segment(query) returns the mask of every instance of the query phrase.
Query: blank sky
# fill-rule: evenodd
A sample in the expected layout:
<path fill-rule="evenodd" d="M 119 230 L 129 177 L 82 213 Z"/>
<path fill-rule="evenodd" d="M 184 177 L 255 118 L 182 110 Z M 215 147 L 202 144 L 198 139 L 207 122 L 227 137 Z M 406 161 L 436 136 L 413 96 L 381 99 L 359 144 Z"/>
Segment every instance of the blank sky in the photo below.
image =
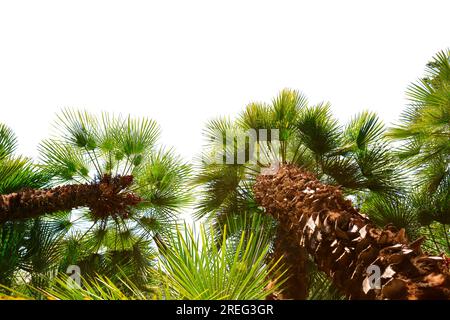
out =
<path fill-rule="evenodd" d="M 236 115 L 249 101 L 268 101 L 284 87 L 298 89 L 307 95 L 312 103 L 329 100 L 337 117 L 344 121 L 363 109 L 377 111 L 386 122 L 395 121 L 405 104 L 405 90 L 408 84 L 422 75 L 426 62 L 438 51 L 450 47 L 449 1 L 350 1 L 238 1 L 191 0 L 187 1 L 93 1 L 25 1 L 0 1 L 0 121 L 12 127 L 19 137 L 21 153 L 36 157 L 36 147 L 40 140 L 50 135 L 51 124 L 60 108 L 70 106 L 96 111 L 109 111 L 140 116 L 145 115 L 158 121 L 163 131 L 162 142 L 175 147 L 188 161 L 200 151 L 202 143 L 201 132 L 207 120 L 219 115 Z"/>

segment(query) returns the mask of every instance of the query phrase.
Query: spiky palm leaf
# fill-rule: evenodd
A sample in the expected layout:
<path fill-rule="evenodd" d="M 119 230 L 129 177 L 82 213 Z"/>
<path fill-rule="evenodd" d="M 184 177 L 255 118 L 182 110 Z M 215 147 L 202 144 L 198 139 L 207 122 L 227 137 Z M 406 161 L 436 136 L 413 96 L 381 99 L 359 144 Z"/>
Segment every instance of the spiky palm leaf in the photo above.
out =
<path fill-rule="evenodd" d="M 399 156 L 406 160 L 406 164 L 413 169 L 418 177 L 416 181 L 417 185 L 423 185 L 432 193 L 443 183 L 449 179 L 449 171 L 448 156 L 450 152 L 450 94 L 450 50 L 439 52 L 427 66 L 425 77 L 410 86 L 407 92 L 410 103 L 402 115 L 400 124 L 392 128 L 389 133 L 389 137 L 400 141 L 404 144 L 399 148 Z"/>
<path fill-rule="evenodd" d="M 407 91 L 409 103 L 406 109 L 401 116 L 399 124 L 390 129 L 388 136 L 400 143 L 396 154 L 408 170 L 409 176 L 410 194 L 417 212 L 417 222 L 423 225 L 431 243 L 430 247 L 438 253 L 450 250 L 450 245 L 448 241 L 448 227 L 450 219 L 450 125 L 450 51 L 447 49 L 436 54 L 426 67 L 425 76 L 417 82 L 410 85 Z M 437 245 L 439 243 L 447 243 L 443 246 Z"/>
<path fill-rule="evenodd" d="M 170 299 L 209 300 L 254 300 L 263 299 L 278 287 L 268 287 L 271 281 L 267 277 L 267 273 L 282 268 L 277 261 L 269 265 L 265 263 L 266 256 L 269 251 L 270 243 L 267 239 L 267 234 L 262 224 L 253 232 L 247 235 L 245 231 L 234 240 L 227 237 L 226 226 L 220 244 L 216 244 L 215 240 L 214 228 L 207 231 L 205 227 L 201 226 L 198 235 L 189 227 L 185 226 L 184 231 L 180 230 L 169 240 L 167 249 L 163 251 L 163 256 L 161 260 L 161 276 L 163 283 L 165 296 Z"/>
<path fill-rule="evenodd" d="M 80 286 L 76 283 L 68 278 L 64 275 L 59 275 L 52 279 L 46 288 L 42 288 L 30 285 L 16 289 L 10 288 L 6 286 L 0 287 L 0 290 L 5 293 L 0 295 L 0 299 L 23 299 L 30 300 L 38 298 L 49 300 L 153 300 L 161 297 L 157 293 L 150 290 L 145 291 L 138 287 L 134 282 L 123 275 L 119 279 L 113 280 L 105 276 L 98 275 L 87 280 L 82 277 Z"/>

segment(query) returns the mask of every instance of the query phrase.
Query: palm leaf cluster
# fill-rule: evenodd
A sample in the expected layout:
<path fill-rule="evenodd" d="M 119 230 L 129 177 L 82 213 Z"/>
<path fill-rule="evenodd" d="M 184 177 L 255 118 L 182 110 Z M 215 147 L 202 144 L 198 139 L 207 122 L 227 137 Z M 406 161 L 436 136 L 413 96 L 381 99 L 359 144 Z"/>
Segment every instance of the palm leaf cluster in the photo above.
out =
<path fill-rule="evenodd" d="M 34 261 L 39 264 L 38 260 L 45 262 L 49 258 L 51 249 L 46 238 L 46 234 L 39 232 L 42 227 L 38 222 L 29 221 L 23 222 L 13 222 L 12 221 L 0 225 L 0 279 L 1 283 L 12 284 L 19 270 L 27 270 Z M 29 159 L 16 155 L 17 139 L 11 129 L 0 123 L 0 194 L 6 194 L 17 191 L 23 188 L 36 188 L 44 186 L 48 183 L 49 177 L 38 169 Z M 50 237 L 59 237 L 56 233 Z"/>
<path fill-rule="evenodd" d="M 168 237 L 164 243 L 157 243 L 161 248 L 158 267 L 151 270 L 151 281 L 141 282 L 131 279 L 120 268 L 113 277 L 97 274 L 88 279 L 81 277 L 80 285 L 61 273 L 44 283 L 29 282 L 13 288 L 3 287 L 3 298 L 35 299 L 36 297 L 52 300 L 124 300 L 187 299 L 194 300 L 203 299 L 226 300 L 245 300 L 264 299 L 266 295 L 271 293 L 278 289 L 281 281 L 276 284 L 266 276 L 273 268 L 283 274 L 282 267 L 277 260 L 270 264 L 265 263 L 270 244 L 267 233 L 261 220 L 256 218 L 249 227 L 250 233 L 243 231 L 228 238 L 226 229 L 222 231 L 222 242 L 218 243 L 214 240 L 218 238 L 213 229 L 208 230 L 201 224 L 199 232 L 195 232 L 191 227 L 186 225 L 177 227 L 175 232 Z"/>
<path fill-rule="evenodd" d="M 430 248 L 439 252 L 445 251 L 450 253 L 450 241 L 448 243 L 450 218 L 450 91 L 450 50 L 440 51 L 427 65 L 424 77 L 409 86 L 406 92 L 409 102 L 400 119 L 400 123 L 390 129 L 388 136 L 398 142 L 399 146 L 396 151 L 398 157 L 409 173 L 409 184 L 408 196 L 404 201 L 416 218 L 416 222 L 422 227 L 421 232 L 428 234 Z"/>
<path fill-rule="evenodd" d="M 195 233 L 192 228 L 186 227 L 168 242 L 172 245 L 163 251 L 163 256 L 160 261 L 162 270 L 161 277 L 165 286 L 164 295 L 169 298 L 196 300 L 238 300 L 263 299 L 277 289 L 279 285 L 273 286 L 266 275 L 275 270 L 284 272 L 278 260 L 268 265 L 265 260 L 270 247 L 270 242 L 261 220 L 253 220 L 252 231 L 241 231 L 240 235 L 236 234 L 229 236 L 226 226 L 221 232 L 222 238 L 220 242 L 216 241 L 217 236 L 211 227 L 208 231 L 202 224 L 199 231 Z"/>

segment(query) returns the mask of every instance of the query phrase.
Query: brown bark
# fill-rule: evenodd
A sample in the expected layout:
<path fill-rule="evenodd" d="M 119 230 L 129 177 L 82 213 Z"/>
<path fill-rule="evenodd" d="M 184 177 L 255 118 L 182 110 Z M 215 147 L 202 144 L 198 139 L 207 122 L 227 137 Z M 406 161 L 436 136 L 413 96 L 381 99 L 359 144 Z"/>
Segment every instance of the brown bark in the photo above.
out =
<path fill-rule="evenodd" d="M 284 276 L 287 280 L 281 285 L 280 292 L 272 294 L 268 299 L 273 300 L 287 299 L 294 300 L 306 300 L 308 293 L 308 277 L 306 267 L 308 254 L 305 248 L 297 245 L 295 241 L 296 237 L 295 233 L 289 232 L 281 225 L 278 228 L 276 238 L 274 242 L 274 251 L 270 258 L 273 261 L 279 261 L 286 268 L 286 272 Z M 272 278 L 277 278 L 277 274 Z"/>
<path fill-rule="evenodd" d="M 284 166 L 274 175 L 260 175 L 254 187 L 256 200 L 265 208 L 266 212 L 285 225 L 289 225 L 290 240 L 300 247 L 304 247 L 314 259 L 319 269 L 328 274 L 336 286 L 351 299 L 450 299 L 450 275 L 447 258 L 439 256 L 430 256 L 422 252 L 420 245 L 423 238 L 409 244 L 403 229 L 399 230 L 392 226 L 378 228 L 366 217 L 359 213 L 352 205 L 350 200 L 345 199 L 339 187 L 322 184 L 313 175 L 306 173 L 294 166 Z M 369 285 L 371 279 L 366 269 L 370 266 L 378 266 L 381 272 L 381 286 L 377 288 Z"/>
<path fill-rule="evenodd" d="M 132 184 L 133 176 L 120 176 L 112 178 L 106 174 L 100 181 L 96 181 L 90 184 L 82 184 L 62 186 L 50 189 L 28 189 L 15 193 L 4 195 L 0 195 L 0 223 L 8 221 L 14 221 L 29 218 L 35 218 L 43 215 L 61 211 L 65 211 L 81 207 L 86 207 L 90 208 L 93 215 L 99 218 L 109 216 L 127 216 L 130 206 L 136 205 L 142 200 L 132 193 L 124 191 Z"/>

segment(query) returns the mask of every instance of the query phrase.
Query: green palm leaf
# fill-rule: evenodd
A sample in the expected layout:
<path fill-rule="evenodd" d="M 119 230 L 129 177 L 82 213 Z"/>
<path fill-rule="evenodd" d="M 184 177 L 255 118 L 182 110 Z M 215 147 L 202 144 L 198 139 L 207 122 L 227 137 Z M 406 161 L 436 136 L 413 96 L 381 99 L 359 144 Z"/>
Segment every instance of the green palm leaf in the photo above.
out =
<path fill-rule="evenodd" d="M 212 228 L 208 234 L 204 227 L 200 227 L 200 233 L 196 235 L 193 230 L 185 226 L 185 231 L 179 231 L 169 242 L 168 248 L 164 251 L 161 261 L 161 277 L 164 281 L 166 297 L 192 300 L 205 299 L 248 300 L 263 299 L 277 288 L 267 289 L 269 284 L 267 273 L 274 269 L 281 269 L 275 261 L 271 268 L 264 262 L 270 246 L 259 237 L 262 233 L 257 231 L 247 236 L 243 232 L 237 244 L 227 240 L 226 231 L 223 231 L 222 243 L 217 246 L 213 240 L 215 236 Z"/>

